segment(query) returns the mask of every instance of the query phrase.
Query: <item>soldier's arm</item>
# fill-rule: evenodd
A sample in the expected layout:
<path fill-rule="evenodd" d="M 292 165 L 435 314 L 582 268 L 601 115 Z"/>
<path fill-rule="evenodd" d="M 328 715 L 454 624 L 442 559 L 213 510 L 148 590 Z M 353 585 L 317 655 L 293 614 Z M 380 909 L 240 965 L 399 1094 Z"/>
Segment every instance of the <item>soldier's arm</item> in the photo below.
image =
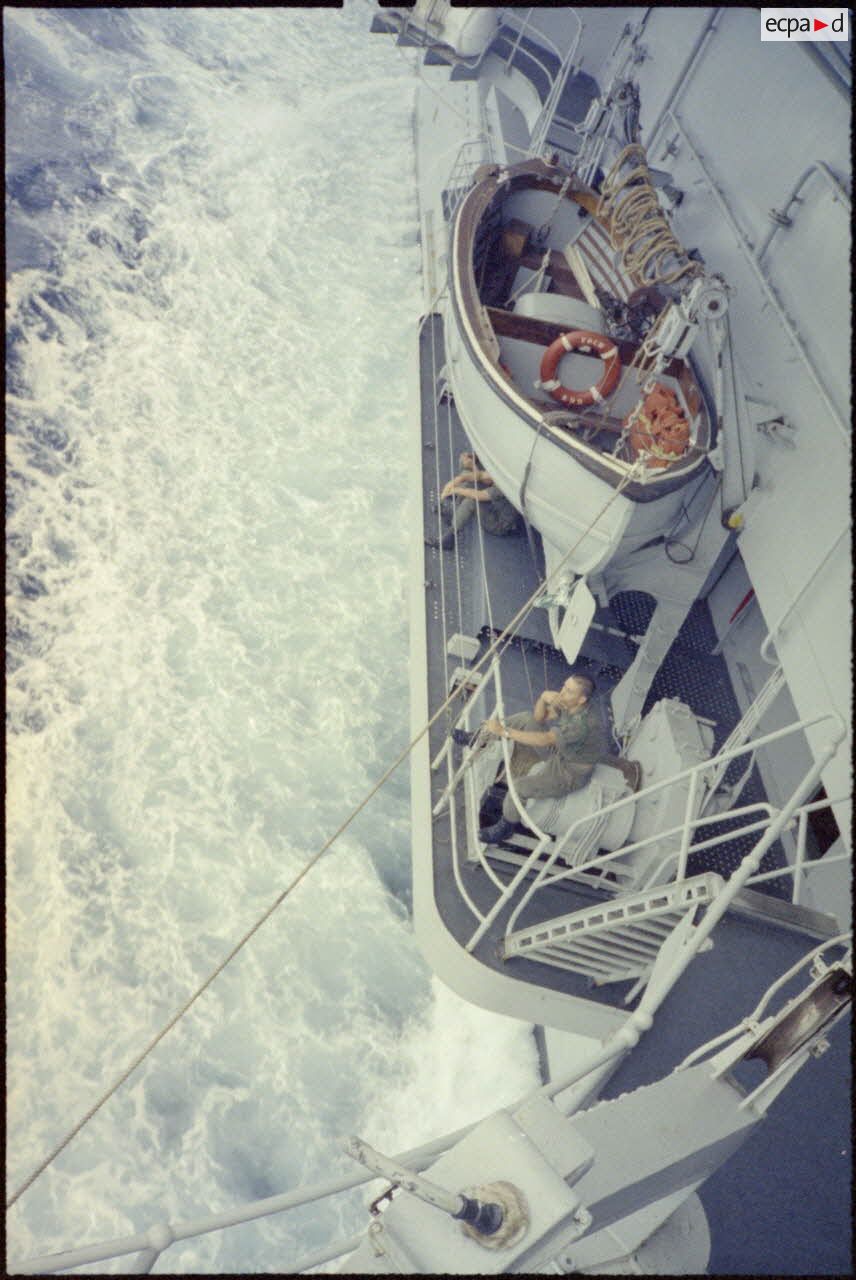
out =
<path fill-rule="evenodd" d="M 541 722 L 556 715 L 556 701 L 560 695 L 555 691 L 544 690 L 539 696 L 534 709 L 534 717 L 537 721 Z"/>
<path fill-rule="evenodd" d="M 556 734 L 551 730 L 543 731 L 530 731 L 504 726 L 497 718 L 486 721 L 484 727 L 490 732 L 500 737 L 505 737 L 512 741 L 535 747 L 555 746 L 557 742 Z"/>

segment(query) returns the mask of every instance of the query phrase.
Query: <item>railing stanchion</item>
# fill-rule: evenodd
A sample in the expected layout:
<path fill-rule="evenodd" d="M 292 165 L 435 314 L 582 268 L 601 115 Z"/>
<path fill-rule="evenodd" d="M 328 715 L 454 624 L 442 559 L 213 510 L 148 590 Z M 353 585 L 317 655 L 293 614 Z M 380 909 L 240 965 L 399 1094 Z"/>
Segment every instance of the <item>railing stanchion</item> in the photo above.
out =
<path fill-rule="evenodd" d="M 513 59 L 517 52 L 524 33 L 526 30 L 532 14 L 531 6 L 527 11 L 522 23 L 519 28 L 516 39 L 506 59 L 506 68 L 510 69 Z"/>
<path fill-rule="evenodd" d="M 686 875 L 686 867 L 691 836 L 693 828 L 692 817 L 692 810 L 697 791 L 699 771 L 695 769 L 690 776 L 685 805 L 684 822 L 676 876 L 677 881 L 683 880 Z"/>
<path fill-rule="evenodd" d="M 126 1268 L 126 1274 L 149 1274 L 151 1270 L 161 1253 L 161 1250 L 153 1248 L 142 1251 L 134 1261 Z"/>
<path fill-rule="evenodd" d="M 808 813 L 805 809 L 800 812 L 798 824 L 797 846 L 793 872 L 792 902 L 797 906 L 800 901 L 803 873 L 803 863 L 805 859 Z"/>

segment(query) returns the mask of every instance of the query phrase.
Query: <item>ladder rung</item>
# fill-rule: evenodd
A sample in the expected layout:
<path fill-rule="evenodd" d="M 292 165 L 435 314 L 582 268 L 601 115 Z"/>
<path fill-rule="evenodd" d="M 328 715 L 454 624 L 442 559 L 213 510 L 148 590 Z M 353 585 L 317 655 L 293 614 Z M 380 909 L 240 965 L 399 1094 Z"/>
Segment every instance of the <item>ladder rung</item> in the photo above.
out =
<path fill-rule="evenodd" d="M 686 913 L 685 911 L 674 911 L 668 915 L 664 913 L 654 919 L 630 922 L 630 927 L 641 932 L 650 931 L 664 937 L 668 935 Z"/>
<path fill-rule="evenodd" d="M 575 954 L 603 957 L 611 961 L 620 960 L 635 963 L 642 961 L 649 964 L 659 948 L 640 952 L 630 952 L 623 955 L 617 951 L 614 940 L 581 938 L 563 947 L 557 948 L 567 954 Z"/>
<path fill-rule="evenodd" d="M 593 978 L 600 984 L 612 981 L 620 981 L 640 976 L 650 969 L 651 957 L 639 958 L 631 961 L 599 954 L 593 955 L 576 947 L 566 949 L 551 947 L 544 947 L 524 954 L 537 961 L 564 970 Z M 507 959 L 514 958 L 512 953 Z"/>
<path fill-rule="evenodd" d="M 613 955 L 613 950 L 611 944 L 608 940 L 596 939 L 589 937 L 580 937 L 580 938 L 569 941 L 564 949 L 569 954 L 573 953 L 600 956 L 611 959 Z"/>
<path fill-rule="evenodd" d="M 523 945 L 513 940 L 506 940 L 505 949 L 507 954 L 514 954 L 527 957 L 537 957 L 548 954 L 565 958 L 578 954 L 586 953 L 599 957 L 604 955 L 603 949 L 592 943 L 590 939 L 574 942 L 561 942 L 543 943 L 539 945 Z"/>
<path fill-rule="evenodd" d="M 627 952 L 630 956 L 644 956 L 650 961 L 659 951 L 660 943 L 651 939 L 638 937 L 631 934 L 624 933 L 613 940 L 612 945 Z"/>
<path fill-rule="evenodd" d="M 595 954 L 602 955 L 610 961 L 612 967 L 632 968 L 635 972 L 641 967 L 645 967 L 651 964 L 658 951 L 636 952 L 620 951 L 613 947 L 602 952 L 598 952 Z M 591 954 L 588 948 L 581 944 L 579 949 L 581 954 Z"/>
<path fill-rule="evenodd" d="M 559 967 L 579 972 L 582 966 L 586 966 L 586 970 L 596 974 L 603 975 L 611 973 L 615 966 L 609 962 L 607 957 L 592 957 L 588 955 L 573 956 L 553 948 L 545 948 L 542 953 L 538 952 L 538 958 L 542 959 Z"/>
<path fill-rule="evenodd" d="M 647 921 L 635 921 L 629 922 L 635 932 L 642 934 L 647 934 L 655 938 L 663 939 L 670 933 L 673 926 L 664 916 L 659 919 Z"/>
<path fill-rule="evenodd" d="M 531 954 L 528 958 L 543 963 L 571 972 L 578 973 L 582 972 L 603 975 L 609 971 L 608 965 L 602 963 L 590 962 L 584 958 L 570 958 L 563 953 L 551 948 L 545 948 Z M 504 957 L 508 959 L 515 958 L 513 953 Z"/>
<path fill-rule="evenodd" d="M 586 944 L 604 949 L 624 948 L 634 955 L 642 953 L 649 958 L 660 949 L 661 939 L 635 938 L 623 930 L 621 934 L 617 932 L 599 933 L 595 935 L 583 932 L 565 937 L 553 937 L 547 941 L 547 945 L 563 945 L 574 947 Z"/>

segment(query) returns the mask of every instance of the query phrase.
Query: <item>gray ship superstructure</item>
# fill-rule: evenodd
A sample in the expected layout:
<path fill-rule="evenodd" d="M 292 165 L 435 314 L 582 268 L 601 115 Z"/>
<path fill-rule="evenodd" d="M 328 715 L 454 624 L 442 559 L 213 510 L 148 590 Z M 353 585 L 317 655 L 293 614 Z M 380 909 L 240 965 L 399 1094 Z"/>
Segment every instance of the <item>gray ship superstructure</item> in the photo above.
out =
<path fill-rule="evenodd" d="M 812 996 L 793 988 L 797 972 L 845 991 L 849 964 L 850 745 L 848 415 L 849 44 L 762 43 L 759 13 L 746 9 L 545 9 L 484 11 L 424 4 L 380 12 L 375 26 L 424 51 L 415 122 L 426 306 L 420 333 L 420 432 L 412 447 L 426 545 L 415 552 L 412 649 L 414 738 L 430 723 L 412 758 L 415 926 L 426 955 L 445 981 L 476 1003 L 538 1023 L 553 1119 L 514 1112 L 505 1136 L 470 1135 L 468 1152 L 437 1162 L 447 1188 L 502 1179 L 515 1183 L 512 1165 L 486 1151 L 520 1142 L 559 1198 L 492 1270 L 696 1270 L 729 1254 L 719 1186 L 727 1181 L 750 1216 L 755 1171 L 790 1205 L 798 1182 L 805 1216 L 785 1229 L 773 1210 L 762 1228 L 771 1271 L 802 1270 L 793 1242 L 808 1237 L 826 1185 L 811 1172 L 814 1157 L 768 1121 L 749 1168 L 734 1157 L 764 1096 L 819 1048 Z M 508 740 L 475 732 L 483 721 L 523 710 L 573 672 L 593 677 L 612 748 L 581 792 L 530 802 L 514 832 L 485 844 L 504 789 L 514 791 Z M 494 537 L 473 518 L 450 538 L 440 493 L 469 449 L 522 518 L 518 536 Z M 404 1197 L 384 1214 L 360 1256 L 372 1270 L 385 1240 L 396 1270 L 456 1270 L 450 1245 L 423 1246 L 427 1209 Z M 812 1105 L 814 1137 L 830 1157 L 847 1121 Z M 812 1061 L 778 1107 L 810 1105 Z M 770 989 L 779 1031 L 748 1012 Z M 680 1110 L 682 1148 L 657 1140 Z M 843 963 L 837 978 L 813 967 L 821 954 Z M 521 1160 L 520 1191 L 540 1185 Z M 846 1046 L 839 1031 L 834 1050 L 846 1077 Z M 587 1157 L 580 1137 L 603 1124 Z M 706 1212 L 713 1244 L 700 1262 Z"/>

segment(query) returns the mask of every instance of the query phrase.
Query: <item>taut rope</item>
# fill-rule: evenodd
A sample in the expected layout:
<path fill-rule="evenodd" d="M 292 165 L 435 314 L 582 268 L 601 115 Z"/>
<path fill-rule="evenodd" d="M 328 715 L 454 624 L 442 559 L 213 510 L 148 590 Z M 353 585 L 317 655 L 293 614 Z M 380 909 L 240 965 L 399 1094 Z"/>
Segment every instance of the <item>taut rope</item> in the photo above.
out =
<path fill-rule="evenodd" d="M 361 801 L 287 886 L 190 997 L 138 1055 L 116 1081 L 98 1100 L 6 1201 L 6 1209 L 10 1208 L 48 1167 L 178 1022 L 303 879 L 370 801 L 451 704 L 460 691 L 455 688 Z M 534 606 L 536 600 L 559 574 L 576 549 L 635 476 L 640 463 L 633 466 L 589 525 L 544 581 L 535 590 L 470 671 L 476 673 L 489 662 Z"/>

